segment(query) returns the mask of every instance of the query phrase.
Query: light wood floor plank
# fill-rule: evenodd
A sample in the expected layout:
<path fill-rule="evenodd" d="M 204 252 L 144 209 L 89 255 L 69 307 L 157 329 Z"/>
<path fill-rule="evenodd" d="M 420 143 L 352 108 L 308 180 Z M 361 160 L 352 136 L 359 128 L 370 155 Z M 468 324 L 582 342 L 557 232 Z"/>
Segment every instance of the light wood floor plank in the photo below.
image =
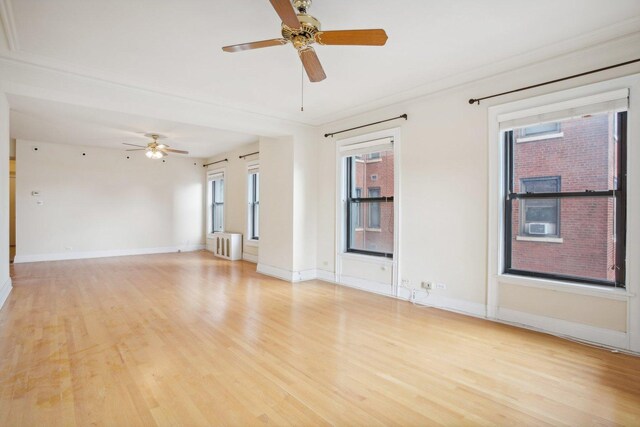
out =
<path fill-rule="evenodd" d="M 0 426 L 50 425 L 54 426 L 251 425 L 576 425 L 640 425 L 640 358 L 598 349 L 526 330 L 412 304 L 318 281 L 292 284 L 256 274 L 253 263 L 221 261 L 204 252 L 13 265 L 14 289 L 0 313 Z"/>

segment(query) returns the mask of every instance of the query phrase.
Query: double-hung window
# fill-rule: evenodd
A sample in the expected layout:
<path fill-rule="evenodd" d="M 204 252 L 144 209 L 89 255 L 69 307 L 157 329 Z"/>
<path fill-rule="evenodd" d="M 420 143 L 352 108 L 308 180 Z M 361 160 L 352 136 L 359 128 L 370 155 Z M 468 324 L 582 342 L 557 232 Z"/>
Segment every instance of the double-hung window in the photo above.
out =
<path fill-rule="evenodd" d="M 344 169 L 344 202 L 345 233 L 344 250 L 348 252 L 393 258 L 394 238 L 394 160 L 393 143 L 391 138 L 343 146 L 340 148 Z"/>
<path fill-rule="evenodd" d="M 248 239 L 257 241 L 259 238 L 259 171 L 257 166 L 249 168 L 247 193 L 248 195 Z"/>
<path fill-rule="evenodd" d="M 504 186 L 503 273 L 617 287 L 625 287 L 626 187 L 626 160 L 627 98 L 623 95 L 611 94 L 592 104 L 584 103 L 571 108 L 507 120 L 501 123 L 505 163 Z M 555 132 L 553 138 L 521 140 L 517 138 L 543 132 Z"/>
<path fill-rule="evenodd" d="M 224 173 L 222 172 L 208 173 L 208 215 L 209 213 L 208 223 L 209 233 L 222 232 L 224 231 Z"/>

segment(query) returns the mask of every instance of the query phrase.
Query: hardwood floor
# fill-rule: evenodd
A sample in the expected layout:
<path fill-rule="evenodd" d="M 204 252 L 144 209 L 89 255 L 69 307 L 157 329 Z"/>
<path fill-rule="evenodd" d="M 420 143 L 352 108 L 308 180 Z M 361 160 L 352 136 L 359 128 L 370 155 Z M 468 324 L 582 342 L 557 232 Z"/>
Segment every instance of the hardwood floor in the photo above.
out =
<path fill-rule="evenodd" d="M 640 425 L 640 358 L 597 349 L 542 334 L 412 304 L 318 281 L 294 285 L 254 273 L 255 264 L 217 260 L 205 252 L 14 265 L 14 289 L 0 315 L 0 426 L 175 425 L 423 425 Z"/>

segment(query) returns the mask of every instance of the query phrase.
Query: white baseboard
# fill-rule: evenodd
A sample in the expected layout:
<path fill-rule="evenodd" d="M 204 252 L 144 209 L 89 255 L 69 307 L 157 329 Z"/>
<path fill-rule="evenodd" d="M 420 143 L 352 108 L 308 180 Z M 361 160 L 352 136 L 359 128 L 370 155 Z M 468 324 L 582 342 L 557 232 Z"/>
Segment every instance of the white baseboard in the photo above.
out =
<path fill-rule="evenodd" d="M 242 257 L 243 260 L 257 264 L 258 262 L 258 257 L 259 256 L 243 252 Z"/>
<path fill-rule="evenodd" d="M 629 335 L 626 333 L 558 319 L 541 316 L 504 308 L 499 308 L 497 314 L 496 320 L 506 322 L 518 326 L 545 332 L 562 337 L 569 337 L 588 342 L 623 349 L 629 350 Z"/>
<path fill-rule="evenodd" d="M 256 271 L 259 273 L 284 280 L 290 282 L 295 283 L 309 280 L 313 280 L 317 278 L 317 270 L 314 269 L 297 271 L 292 271 L 275 267 L 260 263 L 258 263 Z"/>
<path fill-rule="evenodd" d="M 7 299 L 12 288 L 12 282 L 11 278 L 8 278 L 0 288 L 0 309 L 2 308 Z"/>
<path fill-rule="evenodd" d="M 428 294 L 423 290 L 416 290 L 416 298 L 414 303 L 454 312 L 481 318 L 486 318 L 486 307 L 484 304 L 453 298 L 446 297 L 435 294 L 432 292 Z M 399 298 L 404 299 L 411 300 L 411 290 L 404 288 L 400 288 Z"/>
<path fill-rule="evenodd" d="M 204 249 L 206 245 L 200 244 L 199 245 L 179 246 L 151 248 L 132 249 L 120 250 L 95 251 L 75 252 L 69 252 L 50 254 L 16 255 L 14 259 L 14 264 L 23 263 L 48 261 L 71 260 L 108 257 L 140 255 L 180 252 L 190 252 Z"/>
<path fill-rule="evenodd" d="M 337 283 L 336 276 L 334 272 L 318 269 L 317 271 L 316 269 L 317 277 L 315 277 L 319 280 L 325 281 L 331 283 Z"/>

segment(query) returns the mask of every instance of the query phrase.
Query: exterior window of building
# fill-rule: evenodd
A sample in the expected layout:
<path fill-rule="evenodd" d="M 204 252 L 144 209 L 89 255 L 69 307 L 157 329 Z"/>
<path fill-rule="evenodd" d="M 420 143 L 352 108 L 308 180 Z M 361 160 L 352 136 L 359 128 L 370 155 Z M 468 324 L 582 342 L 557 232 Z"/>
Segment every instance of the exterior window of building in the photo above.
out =
<path fill-rule="evenodd" d="M 224 177 L 222 173 L 209 176 L 208 184 L 209 190 L 209 216 L 210 214 L 209 223 L 209 233 L 222 232 L 224 231 Z"/>
<path fill-rule="evenodd" d="M 551 134 L 556 134 L 560 132 L 561 128 L 559 122 L 553 122 L 549 123 L 545 123 L 521 128 L 520 133 L 521 137 L 534 137 L 546 135 Z"/>
<path fill-rule="evenodd" d="M 249 171 L 248 180 L 248 236 L 249 240 L 259 240 L 259 172 L 255 171 Z"/>
<path fill-rule="evenodd" d="M 368 229 L 380 229 L 380 221 L 381 207 L 379 202 L 373 202 L 369 204 L 368 225 Z M 379 187 L 373 187 L 368 189 L 368 197 L 374 199 L 379 198 L 381 194 Z"/>
<path fill-rule="evenodd" d="M 559 199 L 546 198 L 544 199 L 531 199 L 522 201 L 521 226 L 520 235 L 527 236 L 559 236 L 560 231 L 559 226 L 560 204 Z M 522 191 L 525 193 L 556 193 L 560 191 L 560 177 L 547 177 L 543 178 L 523 178 L 521 184 Z"/>
<path fill-rule="evenodd" d="M 515 143 L 515 136 L 558 132 L 560 124 L 522 127 L 504 131 L 505 152 L 503 273 L 618 287 L 625 287 L 626 185 L 626 112 L 611 111 L 562 120 L 562 133 L 550 139 L 542 139 L 529 143 Z"/>
<path fill-rule="evenodd" d="M 345 157 L 346 189 L 346 251 L 349 252 L 393 258 L 394 236 L 394 158 L 392 146 L 389 144 L 390 149 L 354 155 Z M 372 157 L 377 161 L 368 162 Z M 372 181 L 372 175 L 377 178 Z M 366 194 L 362 193 L 366 188 Z"/>

